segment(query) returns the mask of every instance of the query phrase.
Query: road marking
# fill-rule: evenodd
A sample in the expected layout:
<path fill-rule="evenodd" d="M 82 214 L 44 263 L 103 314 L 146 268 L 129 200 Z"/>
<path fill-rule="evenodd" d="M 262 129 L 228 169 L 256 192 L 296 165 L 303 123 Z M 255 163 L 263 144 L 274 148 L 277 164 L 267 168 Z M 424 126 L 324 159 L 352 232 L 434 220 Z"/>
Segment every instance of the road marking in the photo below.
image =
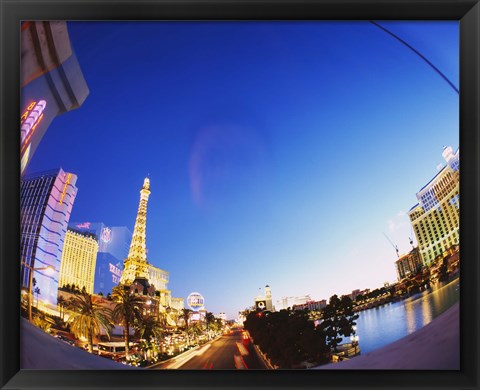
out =
<path fill-rule="evenodd" d="M 248 356 L 249 354 L 249 353 L 245 346 L 240 342 L 236 342 L 236 345 L 240 354 L 243 356 Z"/>
<path fill-rule="evenodd" d="M 196 351 L 195 355 L 201 356 L 199 355 L 201 355 L 207 350 L 211 347 L 211 344 L 208 344 L 206 345 L 201 349 L 197 351 Z"/>
<path fill-rule="evenodd" d="M 247 367 L 241 355 L 234 355 L 234 360 L 236 369 L 247 369 Z"/>

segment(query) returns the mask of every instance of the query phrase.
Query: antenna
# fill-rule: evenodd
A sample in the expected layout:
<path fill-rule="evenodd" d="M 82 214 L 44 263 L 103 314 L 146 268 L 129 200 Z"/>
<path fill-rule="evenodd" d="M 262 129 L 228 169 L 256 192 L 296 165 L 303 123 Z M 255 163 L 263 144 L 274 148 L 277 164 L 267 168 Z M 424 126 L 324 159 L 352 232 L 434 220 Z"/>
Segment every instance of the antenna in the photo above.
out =
<path fill-rule="evenodd" d="M 399 259 L 400 255 L 399 257 L 399 251 L 397 245 L 394 244 L 387 235 L 383 232 L 382 232 L 383 234 L 389 242 L 394 248 L 396 251 L 397 256 Z"/>

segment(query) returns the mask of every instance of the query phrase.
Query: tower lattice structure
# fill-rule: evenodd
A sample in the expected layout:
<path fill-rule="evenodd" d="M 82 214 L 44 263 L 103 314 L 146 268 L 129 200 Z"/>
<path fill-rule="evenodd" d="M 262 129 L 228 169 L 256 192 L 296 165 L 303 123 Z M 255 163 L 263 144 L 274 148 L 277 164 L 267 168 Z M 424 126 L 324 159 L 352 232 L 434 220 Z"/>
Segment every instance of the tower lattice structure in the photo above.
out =
<path fill-rule="evenodd" d="M 129 285 L 133 283 L 135 279 L 149 279 L 147 256 L 146 255 L 146 219 L 148 199 L 151 192 L 149 178 L 147 177 L 144 181 L 143 187 L 140 191 L 140 201 L 133 234 L 128 256 L 124 261 L 124 269 L 119 283 Z"/>

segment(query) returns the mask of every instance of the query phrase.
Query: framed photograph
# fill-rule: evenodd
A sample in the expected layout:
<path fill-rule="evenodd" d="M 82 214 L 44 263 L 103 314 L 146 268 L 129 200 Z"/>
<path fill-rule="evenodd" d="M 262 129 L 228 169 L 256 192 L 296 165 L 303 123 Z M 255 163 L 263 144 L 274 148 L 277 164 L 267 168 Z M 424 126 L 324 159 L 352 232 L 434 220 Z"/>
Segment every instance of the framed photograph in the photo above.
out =
<path fill-rule="evenodd" d="M 311 388 L 478 389 L 479 171 L 480 161 L 479 138 L 480 6 L 477 1 L 263 1 L 188 1 L 15 2 L 2 0 L 1 76 L 1 221 L 2 329 L 1 389 L 62 388 Z"/>

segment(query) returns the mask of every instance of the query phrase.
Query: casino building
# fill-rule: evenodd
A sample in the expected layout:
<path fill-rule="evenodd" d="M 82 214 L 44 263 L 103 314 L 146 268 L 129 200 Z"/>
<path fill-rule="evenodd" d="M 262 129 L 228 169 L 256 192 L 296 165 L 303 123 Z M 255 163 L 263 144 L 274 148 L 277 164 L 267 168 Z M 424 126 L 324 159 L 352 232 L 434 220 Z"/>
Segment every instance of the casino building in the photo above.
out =
<path fill-rule="evenodd" d="M 459 189 L 459 149 L 454 153 L 451 147 L 444 147 L 442 155 L 447 163 L 417 194 L 418 203 L 409 210 L 408 214 L 412 224 L 418 244 L 423 265 L 430 265 L 437 256 L 442 255 L 453 247 L 459 244 L 459 210 L 460 206 Z"/>
<path fill-rule="evenodd" d="M 62 253 L 66 233 L 71 211 L 77 192 L 76 182 L 78 177 L 72 173 L 65 172 L 61 169 L 38 173 L 24 177 L 21 181 L 20 197 L 20 250 L 21 272 L 21 288 L 28 290 L 30 271 L 34 270 L 33 276 L 40 291 L 39 300 L 50 305 L 57 305 L 57 294 Z M 54 271 L 50 276 L 43 270 L 34 269 L 52 267 Z"/>
<path fill-rule="evenodd" d="M 70 285 L 74 285 L 81 290 L 84 288 L 87 293 L 92 294 L 94 289 L 94 284 L 95 268 L 98 249 L 98 244 L 97 237 L 91 233 L 81 232 L 68 228 L 66 233 L 61 262 L 59 280 L 59 287 Z"/>
<path fill-rule="evenodd" d="M 258 295 L 254 300 L 254 308 L 257 310 L 262 310 L 273 311 L 275 310 L 272 303 L 272 294 L 271 289 L 269 285 L 265 285 L 265 294 L 263 295 Z"/>
<path fill-rule="evenodd" d="M 93 292 L 96 294 L 103 294 L 105 297 L 118 284 L 122 275 L 123 267 L 123 260 L 127 257 L 132 236 L 132 234 L 128 228 L 124 226 L 109 226 L 104 223 L 98 222 L 77 222 L 68 224 L 70 228 L 80 232 L 92 234 L 96 236 L 98 241 L 98 252 L 96 257 Z"/>
<path fill-rule="evenodd" d="M 56 116 L 80 107 L 88 95 L 89 91 L 78 62 L 70 43 L 66 21 L 26 21 L 21 23 L 21 103 L 20 123 L 21 143 L 21 170 L 23 174 L 48 127 Z"/>

